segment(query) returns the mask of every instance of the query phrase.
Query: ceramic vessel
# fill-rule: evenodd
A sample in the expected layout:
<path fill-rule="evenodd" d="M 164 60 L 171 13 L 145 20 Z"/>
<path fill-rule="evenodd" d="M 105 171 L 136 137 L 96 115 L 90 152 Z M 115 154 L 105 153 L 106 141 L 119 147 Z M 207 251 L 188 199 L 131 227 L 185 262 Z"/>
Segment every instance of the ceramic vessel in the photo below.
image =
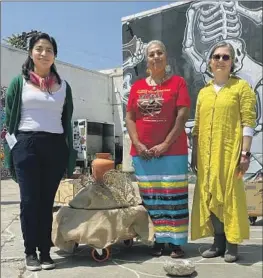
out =
<path fill-rule="evenodd" d="M 94 179 L 98 182 L 102 182 L 104 174 L 108 171 L 114 169 L 114 162 L 115 161 L 111 160 L 111 156 L 110 153 L 98 153 L 97 152 L 96 157 L 92 162 L 92 175 Z"/>

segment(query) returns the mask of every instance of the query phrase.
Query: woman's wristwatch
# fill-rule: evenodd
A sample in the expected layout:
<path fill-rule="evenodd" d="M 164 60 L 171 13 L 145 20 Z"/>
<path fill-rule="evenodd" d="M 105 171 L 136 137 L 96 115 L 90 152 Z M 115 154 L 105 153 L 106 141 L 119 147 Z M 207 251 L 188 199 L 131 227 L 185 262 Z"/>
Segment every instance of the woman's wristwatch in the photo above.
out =
<path fill-rule="evenodd" d="M 246 151 L 242 151 L 241 155 L 243 156 L 241 157 L 244 157 L 248 159 L 250 159 L 252 154 L 251 153 L 251 152 Z"/>

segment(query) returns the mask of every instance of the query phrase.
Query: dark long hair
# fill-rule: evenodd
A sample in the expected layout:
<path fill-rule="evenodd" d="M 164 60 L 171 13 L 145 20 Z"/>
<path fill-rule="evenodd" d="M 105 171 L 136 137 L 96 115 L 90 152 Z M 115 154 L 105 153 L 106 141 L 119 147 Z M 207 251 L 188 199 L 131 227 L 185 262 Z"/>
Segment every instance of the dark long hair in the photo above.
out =
<path fill-rule="evenodd" d="M 22 66 L 22 73 L 26 81 L 27 79 L 27 82 L 30 78 L 30 71 L 33 71 L 34 69 L 34 63 L 30 55 L 32 52 L 34 46 L 40 39 L 44 39 L 49 41 L 52 44 L 55 57 L 57 56 L 57 44 L 54 38 L 45 33 L 37 33 L 36 35 L 32 36 L 32 37 L 29 42 L 28 56 L 26 60 Z M 51 66 L 50 71 L 55 74 L 58 84 L 61 84 L 61 79 L 57 71 L 55 64 L 53 63 Z"/>

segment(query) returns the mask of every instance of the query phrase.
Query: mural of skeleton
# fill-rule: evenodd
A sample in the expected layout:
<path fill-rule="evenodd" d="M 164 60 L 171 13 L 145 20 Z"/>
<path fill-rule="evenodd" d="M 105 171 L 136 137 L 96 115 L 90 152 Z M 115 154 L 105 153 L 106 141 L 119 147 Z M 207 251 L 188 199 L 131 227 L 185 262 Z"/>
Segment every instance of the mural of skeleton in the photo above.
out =
<path fill-rule="evenodd" d="M 262 63 L 253 58 L 248 55 L 245 42 L 242 37 L 242 23 L 241 18 L 244 17 L 255 25 L 255 27 L 262 25 L 262 7 L 255 9 L 244 8 L 238 1 L 192 1 L 189 6 L 186 12 L 186 23 L 182 45 L 182 51 L 185 55 L 187 62 L 192 64 L 194 71 L 202 76 L 204 84 L 210 81 L 212 76 L 207 67 L 207 58 L 214 45 L 221 41 L 225 41 L 232 44 L 236 52 L 235 71 L 236 75 L 248 81 L 256 93 L 257 101 L 257 125 L 255 129 L 255 135 L 252 148 L 254 155 L 254 160 L 251 164 L 253 168 L 254 173 L 262 169 L 262 136 L 263 114 L 262 106 L 263 102 L 262 96 L 263 92 L 262 67 Z M 142 39 L 134 35 L 130 41 L 123 45 L 123 51 L 125 58 L 123 64 L 123 89 L 121 98 L 125 108 L 128 98 L 133 78 L 132 73 L 126 70 L 130 68 L 134 68 L 144 60 L 144 52 L 147 42 L 143 42 Z M 191 132 L 194 125 L 194 120 L 190 119 L 186 124 L 186 131 L 188 135 L 189 151 L 189 158 L 191 155 Z"/>
<path fill-rule="evenodd" d="M 129 42 L 123 45 L 122 50 L 123 52 L 127 54 L 128 52 L 128 57 L 123 63 L 123 71 L 124 73 L 126 69 L 135 67 L 144 60 L 145 56 L 144 54 L 147 43 L 143 43 L 142 40 L 135 35 Z M 132 76 L 130 73 L 125 74 L 123 80 L 123 85 L 122 100 L 126 106 L 127 103 L 129 94 L 131 86 Z"/>
<path fill-rule="evenodd" d="M 133 68 L 144 60 L 144 53 L 146 45 L 147 44 L 143 43 L 141 39 L 136 36 L 134 36 L 131 41 L 123 45 L 122 50 L 124 52 L 128 52 L 130 56 L 123 62 L 123 71 L 124 71 L 128 68 Z"/>
<path fill-rule="evenodd" d="M 262 64 L 248 56 L 246 49 L 246 45 L 244 41 L 241 37 L 242 33 L 242 24 L 239 16 L 243 16 L 250 20 L 256 25 L 262 25 L 262 6 L 260 9 L 252 10 L 245 8 L 237 1 L 224 1 L 210 2 L 198 1 L 191 4 L 187 11 L 187 25 L 185 29 L 185 35 L 183 43 L 183 51 L 190 59 L 196 72 L 202 74 L 205 84 L 212 78 L 211 74 L 208 70 L 206 57 L 208 57 L 211 50 L 215 44 L 221 41 L 225 41 L 231 43 L 235 50 L 236 57 L 235 66 L 235 74 L 240 77 L 248 81 L 255 92 L 257 97 L 257 125 L 255 129 L 256 141 L 258 145 L 262 140 L 263 113 L 262 108 L 263 101 L 262 97 L 263 93 Z M 252 148 L 254 155 L 254 160 L 251 165 L 257 171 L 262 170 L 262 147 L 253 145 Z M 201 36 L 200 40 L 202 44 L 208 46 L 203 53 L 198 52 L 195 42 L 195 28 L 197 28 Z M 189 134 L 194 124 L 193 120 L 191 123 L 187 124 Z"/>

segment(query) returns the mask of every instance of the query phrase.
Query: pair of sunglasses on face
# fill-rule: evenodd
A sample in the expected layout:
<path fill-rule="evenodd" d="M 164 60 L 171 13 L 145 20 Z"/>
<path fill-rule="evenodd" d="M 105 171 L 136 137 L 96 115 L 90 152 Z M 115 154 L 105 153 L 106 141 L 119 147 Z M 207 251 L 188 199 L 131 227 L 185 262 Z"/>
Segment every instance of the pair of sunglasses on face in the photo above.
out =
<path fill-rule="evenodd" d="M 215 54 L 212 56 L 213 60 L 218 61 L 222 58 L 223 61 L 227 61 L 230 60 L 230 55 L 224 54 L 225 55 Z"/>

